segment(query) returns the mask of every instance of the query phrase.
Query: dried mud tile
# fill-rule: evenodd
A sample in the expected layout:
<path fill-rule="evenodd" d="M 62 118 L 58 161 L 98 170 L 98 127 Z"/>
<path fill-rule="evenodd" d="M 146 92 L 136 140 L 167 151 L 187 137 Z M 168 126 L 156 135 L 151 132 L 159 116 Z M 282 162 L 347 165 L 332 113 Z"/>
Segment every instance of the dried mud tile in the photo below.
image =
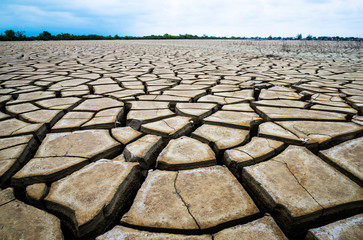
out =
<path fill-rule="evenodd" d="M 176 191 L 175 186 L 175 180 L 177 176 L 178 172 L 156 170 L 149 173 L 145 181 L 138 192 L 132 205 L 129 211 L 122 217 L 121 222 L 130 225 L 152 228 L 171 229 L 178 229 L 183 230 L 187 229 L 197 230 L 199 227 L 194 218 L 190 214 L 187 207 Z"/>
<path fill-rule="evenodd" d="M 136 163 L 124 163 L 111 161 L 101 160 L 87 166 L 60 180 L 52 184 L 50 191 L 45 200 L 46 208 L 54 212 L 62 217 L 62 221 L 73 231 L 76 236 L 81 237 L 100 228 L 105 229 L 110 223 L 120 209 L 122 209 L 132 193 L 136 192 L 140 183 L 139 169 Z"/>
<path fill-rule="evenodd" d="M 222 240 L 226 239 L 235 240 L 243 239 L 276 240 L 287 240 L 287 238 L 271 216 L 265 216 L 265 217 L 258 219 L 248 223 L 242 225 L 238 225 L 230 228 L 225 229 L 213 235 L 213 240 Z"/>
<path fill-rule="evenodd" d="M 123 107 L 124 104 L 123 103 L 113 99 L 109 98 L 98 98 L 94 99 L 88 99 L 83 102 L 73 109 L 75 111 L 98 111 L 103 110 L 108 108 L 119 107 Z"/>
<path fill-rule="evenodd" d="M 264 138 L 257 137 L 253 137 L 250 142 L 245 145 L 232 149 L 225 151 L 223 160 L 227 167 L 239 178 L 241 173 L 242 168 L 251 165 L 264 161 L 272 157 L 283 149 L 285 144 L 283 142 Z"/>
<path fill-rule="evenodd" d="M 221 151 L 231 148 L 235 147 L 242 144 L 248 140 L 249 136 L 249 131 L 239 129 L 207 124 L 203 124 L 203 125 L 196 129 L 190 136 L 208 144 L 212 144 L 214 150 L 217 154 Z"/>
<path fill-rule="evenodd" d="M 0 137 L 7 137 L 21 135 L 26 135 L 33 134 L 39 138 L 39 140 L 43 138 L 46 132 L 46 126 L 43 124 L 38 124 L 40 123 L 35 124 L 27 123 L 17 119 L 13 118 L 9 119 L 8 119 L 1 121 L 0 122 Z"/>
<path fill-rule="evenodd" d="M 243 219 L 250 219 L 254 217 L 260 212 L 250 197 L 235 177 L 231 174 L 227 168 L 219 166 L 212 166 L 214 167 L 201 168 L 190 170 L 179 171 L 179 173 L 176 180 L 175 187 L 182 199 L 187 205 L 191 215 L 196 219 L 200 228 L 205 229 L 212 228 L 222 224 L 227 224 L 234 221 L 239 221 Z"/>
<path fill-rule="evenodd" d="M 363 191 L 358 185 L 303 147 L 294 146 L 290 146 L 279 155 L 268 161 L 242 169 L 242 178 L 251 190 L 262 200 L 269 211 L 275 211 L 277 219 L 287 232 L 292 235 L 298 234 L 308 226 L 319 220 L 320 218 L 334 216 L 343 212 L 347 212 L 352 211 L 363 202 Z"/>
<path fill-rule="evenodd" d="M 254 111 L 250 106 L 250 104 L 246 103 L 239 103 L 235 104 L 232 104 L 224 105 L 221 110 L 229 111 L 233 111 L 250 112 L 254 112 Z"/>
<path fill-rule="evenodd" d="M 19 170 L 23 163 L 29 159 L 29 157 L 38 145 L 36 139 L 31 135 L 27 135 L 23 136 L 13 137 L 8 138 L 4 138 L 0 139 L 0 147 L 1 145 L 0 154 L 0 185 L 6 182 L 15 172 Z"/>
<path fill-rule="evenodd" d="M 336 122 L 314 121 L 282 121 L 276 123 L 293 133 L 301 139 L 304 139 L 307 145 L 312 144 L 310 145 L 318 144 L 319 149 L 324 149 L 328 147 L 332 144 L 336 144 L 353 138 L 363 132 L 363 127 L 354 123 L 350 122 Z"/>
<path fill-rule="evenodd" d="M 187 117 L 177 116 L 160 120 L 156 122 L 149 123 L 141 125 L 141 131 L 150 134 L 161 135 L 162 137 L 169 138 L 176 138 L 185 134 L 186 134 L 192 130 L 192 125 L 191 118 Z"/>
<path fill-rule="evenodd" d="M 155 166 L 155 160 L 163 144 L 162 138 L 160 136 L 150 135 L 145 135 L 139 139 L 134 142 L 127 145 L 124 150 L 123 154 L 127 162 L 138 162 L 142 168 L 147 169 L 151 168 Z"/>
<path fill-rule="evenodd" d="M 134 239 L 154 239 L 167 240 L 171 239 L 190 240 L 212 240 L 211 236 L 209 235 L 188 235 L 178 234 L 166 233 L 162 233 L 143 231 L 126 227 L 117 225 L 112 229 L 102 235 L 98 236 L 95 240 L 107 240 L 111 239 L 126 240 L 131 238 Z"/>
<path fill-rule="evenodd" d="M 253 218 L 259 211 L 244 189 L 227 169 L 219 166 L 214 167 L 202 168 L 191 170 L 185 170 L 177 172 L 171 171 L 154 171 L 150 173 L 138 193 L 130 210 L 122 218 L 120 222 L 135 226 L 140 226 L 150 228 L 167 229 L 171 229 L 180 231 L 184 230 L 188 231 L 202 229 L 209 229 L 220 225 L 247 218 Z M 200 201 L 200 199 L 205 199 L 205 201 Z"/>
<path fill-rule="evenodd" d="M 121 119 L 122 119 L 124 113 L 124 109 L 122 108 L 111 108 L 104 110 L 100 111 L 94 115 L 92 119 L 85 123 L 81 126 L 82 129 L 86 129 L 105 128 L 109 128 L 116 127 L 120 125 L 121 125 L 120 120 Z"/>
<path fill-rule="evenodd" d="M 94 161 L 104 157 L 113 156 L 116 152 L 121 150 L 121 144 L 112 138 L 109 134 L 107 130 L 86 130 L 67 133 L 52 133 L 48 134 L 39 147 L 35 155 L 18 173 L 14 175 L 11 181 L 13 185 L 21 186 L 41 182 L 51 182 L 63 177 L 79 169 L 91 161 Z"/>
<path fill-rule="evenodd" d="M 334 121 L 346 121 L 346 114 L 336 113 L 323 111 L 303 109 L 293 108 L 286 108 L 268 107 L 256 106 L 256 110 L 265 120 L 270 121 L 268 120 L 277 121 L 282 121 L 305 120 L 313 120 Z"/>
<path fill-rule="evenodd" d="M 363 137 L 358 138 L 350 140 L 328 149 L 319 152 L 319 156 L 326 161 L 354 180 L 361 186 L 363 186 L 363 167 L 362 163 L 363 149 Z"/>
<path fill-rule="evenodd" d="M 94 116 L 94 112 L 68 112 L 57 122 L 56 122 L 51 131 L 54 132 L 69 131 L 79 129 L 82 125 L 83 124 L 89 121 Z"/>
<path fill-rule="evenodd" d="M 0 235 L 5 239 L 44 239 L 57 240 L 63 239 L 63 236 L 60 225 L 60 221 L 54 216 L 42 210 L 36 208 L 32 206 L 25 204 L 18 200 L 14 200 L 0 205 Z M 5 192 L 9 190 L 7 189 L 0 191 L 0 196 Z"/>
<path fill-rule="evenodd" d="M 305 239 L 308 240 L 320 240 L 341 239 L 345 239 L 358 240 L 362 238 L 363 232 L 362 226 L 363 224 L 363 214 L 359 214 L 352 217 L 337 221 L 318 228 L 310 229 Z"/>
<path fill-rule="evenodd" d="M 263 120 L 255 113 L 244 112 L 222 111 L 217 111 L 217 112 L 208 117 L 204 119 L 203 118 L 203 123 L 208 124 L 221 125 L 221 126 L 244 129 L 248 129 L 253 128 L 259 124 Z"/>
<path fill-rule="evenodd" d="M 189 137 L 184 136 L 177 139 L 171 140 L 169 143 L 160 154 L 157 159 L 157 169 L 175 170 L 195 168 L 209 166 L 216 164 L 216 158 L 214 153 L 212 149 L 206 144 L 194 139 Z"/>
<path fill-rule="evenodd" d="M 136 139 L 140 137 L 143 134 L 140 132 L 135 130 L 130 127 L 119 127 L 117 128 L 112 128 L 111 130 L 111 134 L 117 141 L 121 142 L 124 146 Z"/>
<path fill-rule="evenodd" d="M 176 115 L 175 113 L 168 109 L 153 109 L 149 110 L 131 110 L 127 115 L 127 124 L 133 128 L 135 129 L 139 129 L 142 124 L 160 120 L 165 118 L 172 117 Z"/>
<path fill-rule="evenodd" d="M 276 100 L 263 100 L 255 101 L 250 104 L 253 106 L 263 106 L 272 107 L 289 108 L 306 108 L 309 104 L 309 103 L 301 101 L 289 100 L 278 100 L 274 99 Z"/>

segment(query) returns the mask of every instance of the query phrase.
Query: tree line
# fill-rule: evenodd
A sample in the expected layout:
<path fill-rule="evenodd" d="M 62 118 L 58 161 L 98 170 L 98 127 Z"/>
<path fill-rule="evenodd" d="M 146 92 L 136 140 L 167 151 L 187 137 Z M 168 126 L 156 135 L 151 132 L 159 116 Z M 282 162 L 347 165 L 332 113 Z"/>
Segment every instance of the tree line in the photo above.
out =
<path fill-rule="evenodd" d="M 127 40 L 150 39 L 239 39 L 262 40 L 314 40 L 337 41 L 362 41 L 363 39 L 355 37 L 323 36 L 316 37 L 311 35 L 307 35 L 304 39 L 300 33 L 295 37 L 275 37 L 271 36 L 263 38 L 264 37 L 220 37 L 203 35 L 201 36 L 189 34 L 169 35 L 171 34 L 157 35 L 152 35 L 139 37 L 135 36 L 120 36 L 116 35 L 112 36 L 104 36 L 95 34 L 83 35 L 76 35 L 67 33 L 63 33 L 55 35 L 52 35 L 50 32 L 46 31 L 41 32 L 38 36 L 26 36 L 24 31 L 16 31 L 9 29 L 0 34 L 0 41 L 29 41 L 40 40 L 44 41 L 51 40 L 116 40 Z"/>

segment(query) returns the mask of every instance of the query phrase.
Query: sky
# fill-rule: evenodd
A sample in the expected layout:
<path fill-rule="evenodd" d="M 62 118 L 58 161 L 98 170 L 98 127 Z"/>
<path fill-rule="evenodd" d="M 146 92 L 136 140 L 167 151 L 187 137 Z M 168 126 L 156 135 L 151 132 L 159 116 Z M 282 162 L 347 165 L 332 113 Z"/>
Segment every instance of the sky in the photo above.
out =
<path fill-rule="evenodd" d="M 54 35 L 61 33 L 80 34 L 89 34 L 129 36 L 162 35 L 166 33 L 174 35 L 185 34 L 216 36 L 266 37 L 270 36 L 293 37 L 300 33 L 305 37 L 310 34 L 314 36 L 322 36 L 363 37 L 363 0 L 0 0 L 0 32 L 10 29 L 17 31 L 25 31 L 26 36 L 36 36 L 41 32 L 45 30 Z"/>

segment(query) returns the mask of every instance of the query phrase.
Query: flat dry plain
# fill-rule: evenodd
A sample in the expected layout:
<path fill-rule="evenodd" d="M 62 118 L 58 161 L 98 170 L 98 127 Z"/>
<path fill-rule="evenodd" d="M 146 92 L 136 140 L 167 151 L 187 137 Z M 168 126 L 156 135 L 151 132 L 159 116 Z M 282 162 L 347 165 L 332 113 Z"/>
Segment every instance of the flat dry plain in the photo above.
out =
<path fill-rule="evenodd" d="M 363 51 L 360 44 L 355 42 L 253 41 L 186 41 L 113 41 L 1 42 L 0 50 L 0 239 L 189 239 L 363 239 L 363 234 L 363 136 Z"/>

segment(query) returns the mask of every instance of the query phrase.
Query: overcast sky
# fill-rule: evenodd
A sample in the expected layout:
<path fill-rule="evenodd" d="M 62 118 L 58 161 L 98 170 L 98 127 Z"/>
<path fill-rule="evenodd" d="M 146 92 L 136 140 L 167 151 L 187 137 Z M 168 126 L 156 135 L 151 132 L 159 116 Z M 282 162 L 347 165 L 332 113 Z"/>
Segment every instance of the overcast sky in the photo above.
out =
<path fill-rule="evenodd" d="M 216 36 L 243 36 L 248 37 L 257 36 L 266 37 L 270 35 L 288 37 L 301 33 L 304 37 L 310 34 L 314 36 L 348 36 L 363 37 L 363 0 L 15 0 L 14 0 L 0 0 L 0 32 L 10 28 L 16 31 L 23 30 L 27 36 L 38 35 L 41 31 L 46 30 L 53 34 L 63 33 L 82 34 L 118 35 L 123 36 L 127 35 L 138 36 L 169 33 L 175 35 L 188 33 L 190 34 Z"/>

